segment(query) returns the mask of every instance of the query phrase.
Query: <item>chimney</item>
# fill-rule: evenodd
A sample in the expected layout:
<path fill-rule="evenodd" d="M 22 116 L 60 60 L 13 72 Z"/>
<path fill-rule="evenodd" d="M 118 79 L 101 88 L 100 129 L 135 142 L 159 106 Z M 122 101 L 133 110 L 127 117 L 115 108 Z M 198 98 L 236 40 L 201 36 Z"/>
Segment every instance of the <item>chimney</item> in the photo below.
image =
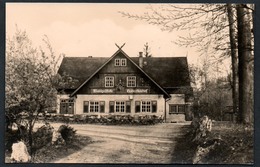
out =
<path fill-rule="evenodd" d="M 143 67 L 143 52 L 139 52 L 139 65 L 142 69 Z"/>

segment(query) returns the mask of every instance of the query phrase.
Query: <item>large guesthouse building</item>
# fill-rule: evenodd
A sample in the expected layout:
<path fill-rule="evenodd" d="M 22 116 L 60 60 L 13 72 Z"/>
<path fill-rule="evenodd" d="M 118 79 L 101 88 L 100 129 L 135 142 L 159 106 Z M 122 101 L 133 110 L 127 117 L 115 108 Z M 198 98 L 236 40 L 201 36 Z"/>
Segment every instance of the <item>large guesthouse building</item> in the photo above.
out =
<path fill-rule="evenodd" d="M 58 71 L 60 75 L 69 77 L 72 82 L 65 87 L 59 90 L 57 112 L 61 114 L 77 114 L 96 115 L 100 116 L 105 115 L 156 115 L 163 118 L 167 122 L 176 122 L 190 120 L 192 115 L 191 108 L 193 93 L 190 83 L 189 71 L 186 57 L 143 57 L 142 52 L 139 53 L 139 57 L 130 57 L 120 48 L 110 57 L 64 57 Z"/>

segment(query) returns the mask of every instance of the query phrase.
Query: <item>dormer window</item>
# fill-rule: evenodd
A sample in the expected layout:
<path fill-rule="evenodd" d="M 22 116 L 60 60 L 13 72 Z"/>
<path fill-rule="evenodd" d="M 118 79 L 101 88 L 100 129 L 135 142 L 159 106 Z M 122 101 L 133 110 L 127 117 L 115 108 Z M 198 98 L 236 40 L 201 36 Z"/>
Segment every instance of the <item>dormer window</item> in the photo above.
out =
<path fill-rule="evenodd" d="M 127 64 L 127 60 L 124 58 L 117 58 L 119 59 L 115 59 L 115 66 L 126 66 Z"/>

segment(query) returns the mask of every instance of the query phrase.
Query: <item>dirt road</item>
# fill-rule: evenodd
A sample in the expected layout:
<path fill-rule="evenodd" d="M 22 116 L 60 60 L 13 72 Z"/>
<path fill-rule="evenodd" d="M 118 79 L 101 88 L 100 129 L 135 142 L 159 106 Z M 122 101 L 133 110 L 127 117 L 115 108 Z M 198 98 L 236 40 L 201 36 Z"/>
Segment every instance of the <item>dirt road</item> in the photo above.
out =
<path fill-rule="evenodd" d="M 184 124 L 161 124 L 149 126 L 115 126 L 93 125 L 70 125 L 76 129 L 78 134 L 90 136 L 94 142 L 88 145 L 81 150 L 66 157 L 54 162 L 55 163 L 139 163 L 171 163 L 172 157 L 174 154 L 174 148 L 176 144 L 176 139 L 184 135 L 187 130 L 189 124 L 188 123 Z M 58 127 L 60 124 L 53 124 L 54 127 Z"/>

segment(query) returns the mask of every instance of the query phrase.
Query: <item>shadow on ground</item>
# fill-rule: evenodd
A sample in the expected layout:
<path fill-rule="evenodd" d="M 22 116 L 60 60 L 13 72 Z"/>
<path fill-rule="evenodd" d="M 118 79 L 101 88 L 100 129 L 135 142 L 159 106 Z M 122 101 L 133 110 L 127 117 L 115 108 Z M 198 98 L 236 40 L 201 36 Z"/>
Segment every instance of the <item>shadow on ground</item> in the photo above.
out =
<path fill-rule="evenodd" d="M 192 164 L 192 159 L 194 155 L 196 149 L 196 145 L 192 143 L 191 142 L 191 137 L 192 137 L 190 133 L 189 134 L 190 129 L 190 125 L 185 126 L 181 127 L 181 131 L 183 131 L 183 135 L 181 135 L 177 138 L 175 138 L 176 143 L 174 147 L 173 147 L 171 163 L 174 164 Z"/>

